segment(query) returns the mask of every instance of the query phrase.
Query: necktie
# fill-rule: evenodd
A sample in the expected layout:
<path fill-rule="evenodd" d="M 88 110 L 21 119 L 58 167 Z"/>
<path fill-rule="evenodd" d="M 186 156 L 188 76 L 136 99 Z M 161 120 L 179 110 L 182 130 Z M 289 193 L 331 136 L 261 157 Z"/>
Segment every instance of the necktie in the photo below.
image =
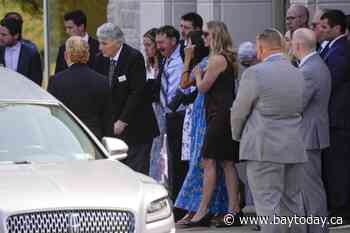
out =
<path fill-rule="evenodd" d="M 158 77 L 158 78 L 160 81 L 160 101 L 161 105 L 165 108 L 167 105 L 167 79 L 166 75 L 164 71 L 165 61 L 165 59 L 163 59 L 160 64 L 160 71 Z"/>
<path fill-rule="evenodd" d="M 117 62 L 116 61 L 112 59 L 111 61 L 110 59 L 109 71 L 108 78 L 109 82 L 109 86 L 112 87 L 113 81 L 113 79 L 115 68 L 117 64 Z"/>
<path fill-rule="evenodd" d="M 326 46 L 322 49 L 321 48 L 320 55 L 323 59 L 327 53 L 329 49 L 330 42 L 328 42 Z"/>

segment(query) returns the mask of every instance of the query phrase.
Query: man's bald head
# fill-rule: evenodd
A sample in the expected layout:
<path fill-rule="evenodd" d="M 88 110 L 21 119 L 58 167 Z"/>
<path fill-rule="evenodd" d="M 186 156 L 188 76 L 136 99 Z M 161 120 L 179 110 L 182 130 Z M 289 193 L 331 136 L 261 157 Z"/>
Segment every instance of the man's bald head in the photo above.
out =
<path fill-rule="evenodd" d="M 294 55 L 300 60 L 308 54 L 316 50 L 316 46 L 317 40 L 315 34 L 312 30 L 305 28 L 300 28 L 302 29 L 297 29 L 294 33 L 292 41 L 292 47 Z"/>
<path fill-rule="evenodd" d="M 314 50 L 316 49 L 316 45 L 317 41 L 314 33 L 312 30 L 305 28 L 300 28 L 302 29 L 297 29 L 294 33 L 294 35 L 293 40 L 294 40 L 300 43 L 305 49 Z"/>
<path fill-rule="evenodd" d="M 308 27 L 309 16 L 309 12 L 307 8 L 305 6 L 301 5 L 293 5 L 288 9 L 286 19 L 287 29 L 292 33 L 299 28 Z"/>

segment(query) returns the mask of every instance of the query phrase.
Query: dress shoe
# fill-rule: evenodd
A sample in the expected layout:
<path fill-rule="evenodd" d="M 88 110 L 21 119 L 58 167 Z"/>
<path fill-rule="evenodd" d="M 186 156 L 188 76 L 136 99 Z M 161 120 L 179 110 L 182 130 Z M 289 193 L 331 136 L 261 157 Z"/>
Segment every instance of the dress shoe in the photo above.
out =
<path fill-rule="evenodd" d="M 183 224 L 186 228 L 199 227 L 209 227 L 211 224 L 212 215 L 208 213 L 209 214 L 207 214 L 201 219 L 197 221 L 188 221 L 188 222 Z"/>
<path fill-rule="evenodd" d="M 218 228 L 229 227 L 233 227 L 242 226 L 241 221 L 240 223 L 240 218 L 244 216 L 243 212 L 241 211 L 237 212 L 239 213 L 227 213 L 221 220 L 216 223 L 216 227 Z M 230 215 L 232 216 L 229 216 L 234 218 L 232 219 L 230 219 L 230 223 L 227 222 L 228 218 L 226 221 L 225 218 Z"/>

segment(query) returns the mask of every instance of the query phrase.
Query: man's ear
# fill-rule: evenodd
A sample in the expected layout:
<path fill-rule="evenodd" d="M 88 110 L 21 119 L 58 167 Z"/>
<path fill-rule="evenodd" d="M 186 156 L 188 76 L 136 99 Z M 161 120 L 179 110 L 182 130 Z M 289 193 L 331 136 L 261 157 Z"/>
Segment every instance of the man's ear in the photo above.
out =
<path fill-rule="evenodd" d="M 69 56 L 69 54 L 66 50 L 64 53 L 64 57 L 67 64 L 70 65 L 71 64 L 71 60 Z"/>
<path fill-rule="evenodd" d="M 334 26 L 333 30 L 334 28 L 334 30 L 337 34 L 341 33 L 342 34 L 341 30 L 341 26 L 339 25 L 335 25 L 337 26 Z"/>
<path fill-rule="evenodd" d="M 177 43 L 177 42 L 176 38 L 172 38 L 171 41 L 171 42 L 174 47 Z"/>
<path fill-rule="evenodd" d="M 19 33 L 18 33 L 14 35 L 14 37 L 18 42 L 19 38 Z"/>
<path fill-rule="evenodd" d="M 85 30 L 85 25 L 84 24 L 80 24 L 82 25 L 78 26 L 80 32 L 85 32 L 86 28 Z"/>

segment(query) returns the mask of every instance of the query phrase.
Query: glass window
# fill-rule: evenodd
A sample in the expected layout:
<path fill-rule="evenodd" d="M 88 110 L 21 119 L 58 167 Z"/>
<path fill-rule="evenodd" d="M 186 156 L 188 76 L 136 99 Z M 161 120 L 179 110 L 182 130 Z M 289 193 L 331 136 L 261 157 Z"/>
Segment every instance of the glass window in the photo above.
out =
<path fill-rule="evenodd" d="M 54 161 L 77 160 L 87 160 L 103 158 L 104 157 L 93 141 L 88 136 L 83 130 L 74 120 L 62 107 L 49 105 L 23 104 L 16 104 L 0 103 L 0 161 Z"/>

